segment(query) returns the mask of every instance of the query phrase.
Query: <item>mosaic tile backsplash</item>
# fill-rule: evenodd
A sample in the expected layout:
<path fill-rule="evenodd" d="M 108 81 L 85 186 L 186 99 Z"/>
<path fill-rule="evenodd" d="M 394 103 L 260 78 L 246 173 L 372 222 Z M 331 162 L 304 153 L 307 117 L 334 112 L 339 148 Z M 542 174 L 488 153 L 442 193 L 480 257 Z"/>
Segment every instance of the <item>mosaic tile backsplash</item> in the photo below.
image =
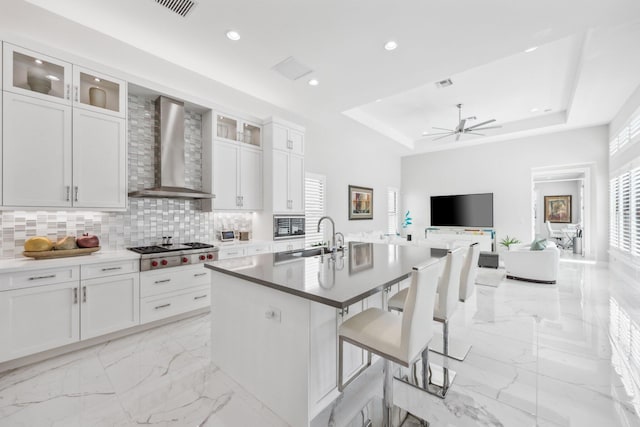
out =
<path fill-rule="evenodd" d="M 33 236 L 46 236 L 53 240 L 69 235 L 79 236 L 83 233 L 96 234 L 99 238 L 103 249 L 115 249 L 159 243 L 162 236 L 173 236 L 174 242 L 214 242 L 217 228 L 251 231 L 251 214 L 219 213 L 201 212 L 200 201 L 165 199 L 140 199 L 130 198 L 128 211 L 123 212 L 33 211 L 3 211 L 0 216 L 0 225 L 2 236 L 1 258 L 21 257 L 25 240 Z M 155 136 L 158 124 L 155 112 L 155 98 L 129 95 L 128 148 L 129 191 L 150 187 L 155 184 L 156 140 Z M 187 188 L 202 189 L 202 164 L 201 115 L 185 110 L 185 117 L 185 179 Z"/>

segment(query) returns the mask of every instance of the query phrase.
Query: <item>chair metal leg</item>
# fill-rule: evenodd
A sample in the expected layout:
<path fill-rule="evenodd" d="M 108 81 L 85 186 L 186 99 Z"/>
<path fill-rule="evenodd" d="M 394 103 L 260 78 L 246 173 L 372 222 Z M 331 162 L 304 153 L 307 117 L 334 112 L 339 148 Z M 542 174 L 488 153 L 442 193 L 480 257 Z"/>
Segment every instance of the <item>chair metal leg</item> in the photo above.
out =
<path fill-rule="evenodd" d="M 338 386 L 338 390 L 341 392 L 362 373 L 371 366 L 372 360 L 372 353 L 367 351 L 367 363 L 363 366 L 355 373 L 351 377 L 347 382 L 343 384 L 343 378 L 344 374 L 343 369 L 343 358 L 344 340 L 342 336 L 339 336 L 338 351 L 338 376 L 337 380 Z"/>
<path fill-rule="evenodd" d="M 448 321 L 443 322 L 443 323 L 443 339 L 440 341 L 435 339 L 432 341 L 434 345 L 430 345 L 430 350 L 436 353 L 462 362 L 466 357 L 472 345 L 462 341 L 449 338 L 449 328 Z M 437 333 L 434 338 L 439 335 Z"/>
<path fill-rule="evenodd" d="M 384 366 L 383 401 L 383 427 L 390 427 L 392 422 L 393 400 L 393 381 L 392 364 L 388 359 L 384 359 Z"/>
<path fill-rule="evenodd" d="M 430 370 L 428 360 L 428 355 L 429 351 L 428 347 L 423 350 L 421 358 L 422 368 L 422 384 L 425 389 L 427 389 L 430 381 Z"/>

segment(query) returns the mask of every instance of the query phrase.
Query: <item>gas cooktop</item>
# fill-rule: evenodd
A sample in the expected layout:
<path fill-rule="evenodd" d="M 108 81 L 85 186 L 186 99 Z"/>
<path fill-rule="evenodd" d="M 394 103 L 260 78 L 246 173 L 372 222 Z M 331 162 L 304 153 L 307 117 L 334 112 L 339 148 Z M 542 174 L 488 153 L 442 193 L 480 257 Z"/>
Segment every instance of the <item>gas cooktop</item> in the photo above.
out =
<path fill-rule="evenodd" d="M 191 242 L 187 243 L 166 245 L 158 245 L 135 247 L 127 248 L 130 250 L 137 253 L 145 255 L 148 254 L 157 254 L 176 251 L 184 251 L 200 249 L 205 249 L 214 248 L 213 245 L 197 242 Z"/>

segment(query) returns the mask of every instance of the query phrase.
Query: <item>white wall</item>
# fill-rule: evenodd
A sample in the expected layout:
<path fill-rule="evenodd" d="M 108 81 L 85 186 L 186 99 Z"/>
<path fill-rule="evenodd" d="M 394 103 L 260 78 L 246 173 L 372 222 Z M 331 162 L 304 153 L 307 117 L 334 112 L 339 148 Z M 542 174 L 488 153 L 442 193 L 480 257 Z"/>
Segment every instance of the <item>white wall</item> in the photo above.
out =
<path fill-rule="evenodd" d="M 227 112 L 247 114 L 259 119 L 277 116 L 306 127 L 306 169 L 311 172 L 327 175 L 328 194 L 327 213 L 336 220 L 337 229 L 344 232 L 378 229 L 386 229 L 386 187 L 391 186 L 400 187 L 400 154 L 408 152 L 396 143 L 351 120 L 340 114 L 331 115 L 314 121 L 282 109 L 269 103 L 180 67 L 109 37 L 19 0 L 7 0 L 9 7 L 4 7 L 0 16 L 0 38 L 34 49 L 43 49 L 52 56 L 61 55 L 146 87 L 211 108 L 220 108 Z M 374 188 L 374 219 L 370 221 L 348 221 L 347 191 L 349 183 Z"/>
<path fill-rule="evenodd" d="M 582 184 L 582 180 L 572 180 L 570 181 L 542 182 L 535 183 L 534 190 L 536 193 L 536 204 L 535 235 L 538 237 L 547 237 L 548 233 L 544 221 L 544 196 L 571 195 L 571 217 L 570 222 L 576 224 L 582 222 L 581 211 L 581 204 L 580 191 Z M 551 223 L 551 227 L 558 230 L 567 226 L 565 224 Z M 585 233 L 589 232 L 587 229 Z"/>
<path fill-rule="evenodd" d="M 594 225 L 590 242 L 598 261 L 607 260 L 608 215 L 608 127 L 600 126 L 500 142 L 406 157 L 402 159 L 402 190 L 403 210 L 411 209 L 416 229 L 422 229 L 430 224 L 429 204 L 431 195 L 460 194 L 494 192 L 494 224 L 498 240 L 506 235 L 515 236 L 524 241 L 532 239 L 532 169 L 551 166 L 582 164 L 590 164 L 593 184 L 591 194 L 591 217 Z"/>

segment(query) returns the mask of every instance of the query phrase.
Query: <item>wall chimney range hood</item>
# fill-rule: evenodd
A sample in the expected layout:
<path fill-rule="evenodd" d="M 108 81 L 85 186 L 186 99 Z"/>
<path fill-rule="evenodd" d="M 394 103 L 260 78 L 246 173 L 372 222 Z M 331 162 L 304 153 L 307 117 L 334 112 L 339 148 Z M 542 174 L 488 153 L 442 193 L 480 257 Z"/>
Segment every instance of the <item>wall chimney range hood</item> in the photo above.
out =
<path fill-rule="evenodd" d="M 156 101 L 156 111 L 159 122 L 159 134 L 155 136 L 159 141 L 160 155 L 155 157 L 160 159 L 156 172 L 156 187 L 130 192 L 128 197 L 143 198 L 204 199 L 212 199 L 214 195 L 185 187 L 185 162 L 184 113 L 184 103 L 161 95 Z"/>

